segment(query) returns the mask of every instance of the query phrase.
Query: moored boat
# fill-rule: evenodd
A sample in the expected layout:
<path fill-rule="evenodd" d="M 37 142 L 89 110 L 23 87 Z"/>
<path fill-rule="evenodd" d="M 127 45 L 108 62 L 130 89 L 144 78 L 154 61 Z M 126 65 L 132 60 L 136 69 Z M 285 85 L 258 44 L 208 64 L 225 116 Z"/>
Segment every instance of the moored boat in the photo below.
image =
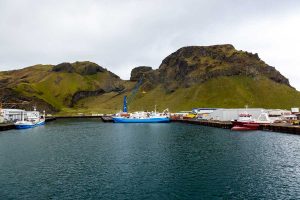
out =
<path fill-rule="evenodd" d="M 150 118 L 129 118 L 117 117 L 113 117 L 114 122 L 117 123 L 166 123 L 170 122 L 170 118 L 164 117 L 158 117 L 154 118 L 156 117 Z"/>
<path fill-rule="evenodd" d="M 133 113 L 128 113 L 127 115 L 121 114 L 116 114 L 116 116 L 112 118 L 115 123 L 166 123 L 170 122 L 170 118 L 168 113 L 166 112 L 161 113 L 151 112 L 135 112 Z"/>
<path fill-rule="evenodd" d="M 26 129 L 36 127 L 36 126 L 40 126 L 45 124 L 45 120 L 36 122 L 28 121 L 18 121 L 15 123 L 15 127 L 18 129 Z"/>
<path fill-rule="evenodd" d="M 32 128 L 46 124 L 45 123 L 45 110 L 42 116 L 40 113 L 41 112 L 36 111 L 36 109 L 33 110 L 35 111 L 29 111 L 25 113 L 24 111 L 22 114 L 22 119 L 20 120 L 15 122 L 14 124 L 17 129 L 25 129 Z"/>
<path fill-rule="evenodd" d="M 139 112 L 129 113 L 127 107 L 127 96 L 124 96 L 123 105 L 123 111 L 118 113 L 113 117 L 112 118 L 115 123 L 167 123 L 171 121 L 170 118 L 170 114 L 168 109 L 166 109 L 161 113 L 157 113 L 156 110 L 156 104 L 155 107 L 155 111 L 153 112 L 145 112 L 141 111 Z"/>
<path fill-rule="evenodd" d="M 260 125 L 269 124 L 273 123 L 272 119 L 271 121 L 267 113 L 261 113 L 258 119 L 253 119 L 251 114 L 246 113 L 242 113 L 244 114 L 240 114 L 238 119 L 236 120 L 232 120 L 232 122 L 233 126 L 231 130 L 240 131 L 254 130 L 258 130 Z"/>

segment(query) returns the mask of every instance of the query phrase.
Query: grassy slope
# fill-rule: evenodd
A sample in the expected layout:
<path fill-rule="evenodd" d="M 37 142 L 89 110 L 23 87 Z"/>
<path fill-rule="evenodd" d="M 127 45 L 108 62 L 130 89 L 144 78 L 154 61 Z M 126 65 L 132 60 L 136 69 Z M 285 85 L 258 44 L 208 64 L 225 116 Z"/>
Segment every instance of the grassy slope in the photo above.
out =
<path fill-rule="evenodd" d="M 16 91 L 26 96 L 30 97 L 34 96 L 39 98 L 45 101 L 63 112 L 64 110 L 69 111 L 70 109 L 66 107 L 70 104 L 71 97 L 76 91 L 83 90 L 95 90 L 105 84 L 105 82 L 109 76 L 108 72 L 93 74 L 95 75 L 86 75 L 84 76 L 77 73 L 55 72 L 51 72 L 52 66 L 38 65 L 31 67 L 25 68 L 21 70 L 15 71 L 8 74 L 4 72 L 0 73 L 0 79 L 2 78 L 11 77 L 14 81 L 7 86 L 12 88 Z"/>
<path fill-rule="evenodd" d="M 284 85 L 276 83 L 266 78 L 253 79 L 248 77 L 238 76 L 221 77 L 210 80 L 202 84 L 193 86 L 188 88 L 181 88 L 170 94 L 166 94 L 160 86 L 144 94 L 140 90 L 134 100 L 129 106 L 129 110 L 153 110 L 155 103 L 159 110 L 168 108 L 173 112 L 183 110 L 189 110 L 195 107 L 243 107 L 247 104 L 250 107 L 281 108 L 300 107 L 300 93 L 297 91 Z M 26 96 L 35 96 L 46 101 L 55 107 L 61 110 L 59 114 L 86 113 L 111 113 L 119 111 L 122 107 L 123 96 L 128 95 L 128 92 L 120 95 L 112 92 L 98 97 L 90 97 L 79 101 L 75 108 L 68 108 L 70 98 L 73 93 L 79 90 L 93 90 L 98 88 L 105 83 L 108 73 L 98 73 L 95 75 L 83 76 L 76 73 L 50 72 L 51 66 L 38 66 L 27 68 L 12 73 L 0 72 L 0 78 L 13 77 L 14 82 L 10 82 L 8 85 Z M 133 88 L 134 82 L 126 82 L 126 88 Z"/>
<path fill-rule="evenodd" d="M 189 88 L 181 88 L 170 94 L 165 94 L 162 88 L 158 86 L 157 88 L 145 94 L 140 91 L 135 98 L 135 100 L 129 106 L 129 110 L 153 110 L 155 103 L 158 109 L 162 110 L 163 109 L 168 108 L 173 112 L 183 110 L 190 110 L 196 107 L 221 107 L 228 108 L 243 107 L 247 105 L 251 107 L 278 108 L 283 108 L 300 107 L 300 93 L 297 91 L 284 85 L 276 83 L 266 78 L 260 78 L 256 80 L 248 77 L 235 76 L 233 77 L 220 77 Z M 111 93 L 103 96 L 89 98 L 81 100 L 77 108 L 79 111 L 81 106 L 87 112 L 100 112 L 107 113 L 119 111 L 122 106 L 122 101 L 123 95 L 112 97 L 116 94 Z"/>

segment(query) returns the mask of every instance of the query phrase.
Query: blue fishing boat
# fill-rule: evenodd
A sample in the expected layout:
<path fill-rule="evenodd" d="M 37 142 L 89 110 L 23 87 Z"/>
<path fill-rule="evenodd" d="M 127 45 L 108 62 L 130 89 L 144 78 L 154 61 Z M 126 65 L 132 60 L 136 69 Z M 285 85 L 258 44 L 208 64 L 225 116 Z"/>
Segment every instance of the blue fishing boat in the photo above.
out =
<path fill-rule="evenodd" d="M 167 109 L 162 113 L 157 113 L 156 110 L 156 105 L 155 107 L 155 111 L 153 112 L 140 112 L 128 113 L 127 106 L 127 98 L 126 96 L 124 97 L 123 112 L 121 113 L 116 114 L 116 116 L 112 118 L 115 123 L 166 123 L 170 122 L 169 113 Z"/>
<path fill-rule="evenodd" d="M 22 114 L 22 119 L 14 123 L 16 129 L 27 129 L 32 128 L 46 124 L 45 123 L 45 111 L 43 115 L 40 115 L 40 113 L 34 109 L 34 111 L 29 111 L 25 112 L 25 110 Z"/>
<path fill-rule="evenodd" d="M 138 118 L 128 117 L 130 118 L 122 117 L 113 117 L 113 121 L 116 123 L 166 123 L 170 122 L 170 118 L 166 117 L 154 117 L 142 118 Z"/>
<path fill-rule="evenodd" d="M 18 129 L 27 129 L 32 128 L 43 125 L 45 124 L 45 120 L 37 122 L 25 121 L 18 121 L 15 123 L 15 127 Z"/>

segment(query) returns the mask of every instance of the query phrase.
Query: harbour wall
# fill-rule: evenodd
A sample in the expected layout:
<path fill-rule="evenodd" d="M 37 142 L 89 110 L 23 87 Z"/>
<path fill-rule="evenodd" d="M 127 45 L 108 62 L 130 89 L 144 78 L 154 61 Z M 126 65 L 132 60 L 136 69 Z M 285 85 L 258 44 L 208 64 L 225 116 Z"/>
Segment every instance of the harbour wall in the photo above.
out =
<path fill-rule="evenodd" d="M 172 122 L 176 122 L 185 123 L 201 125 L 206 126 L 221 128 L 226 129 L 231 129 L 232 127 L 232 123 L 229 121 L 218 121 L 204 120 L 188 119 L 174 119 L 176 120 L 172 120 Z"/>
<path fill-rule="evenodd" d="M 207 120 L 187 119 L 173 119 L 172 122 L 185 123 L 213 127 L 227 129 L 231 129 L 233 124 L 229 121 L 217 121 Z M 300 135 L 300 126 L 296 126 L 285 124 L 272 124 L 268 125 L 261 125 L 259 126 L 259 130 L 266 131 L 279 132 L 284 133 L 295 134 Z M 58 116 L 60 117 L 56 117 L 46 118 L 46 122 L 49 122 L 57 119 L 78 118 L 97 118 L 101 119 L 106 122 L 112 122 L 111 117 L 110 119 L 107 115 L 107 119 L 100 116 Z M 6 124 L 0 124 L 0 131 L 4 131 L 8 130 L 15 129 L 15 128 L 14 124 L 10 123 Z"/>
<path fill-rule="evenodd" d="M 185 123 L 192 124 L 201 125 L 205 126 L 221 128 L 226 129 L 231 129 L 233 125 L 232 124 L 230 121 L 216 121 L 206 120 L 186 119 L 178 119 L 174 120 L 171 121 L 175 122 Z M 300 135 L 300 126 L 295 126 L 287 124 L 272 124 L 268 125 L 260 125 L 258 130 L 267 131 L 277 132 L 294 134 Z"/>
<path fill-rule="evenodd" d="M 0 124 L 0 131 L 4 131 L 8 130 L 15 129 L 15 125 L 11 123 L 7 123 L 9 124 Z"/>

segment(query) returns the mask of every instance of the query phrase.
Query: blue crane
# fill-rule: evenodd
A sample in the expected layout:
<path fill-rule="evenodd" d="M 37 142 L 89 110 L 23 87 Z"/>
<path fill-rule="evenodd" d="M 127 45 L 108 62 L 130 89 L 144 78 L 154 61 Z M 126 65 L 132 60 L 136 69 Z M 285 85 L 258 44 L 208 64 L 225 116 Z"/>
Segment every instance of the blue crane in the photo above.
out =
<path fill-rule="evenodd" d="M 139 81 L 138 81 L 134 87 L 134 88 L 130 94 L 128 98 L 125 94 L 123 101 L 123 112 L 127 112 L 126 113 L 128 112 L 128 108 L 127 105 L 132 101 L 139 89 L 143 81 L 143 77 L 140 77 Z"/>

